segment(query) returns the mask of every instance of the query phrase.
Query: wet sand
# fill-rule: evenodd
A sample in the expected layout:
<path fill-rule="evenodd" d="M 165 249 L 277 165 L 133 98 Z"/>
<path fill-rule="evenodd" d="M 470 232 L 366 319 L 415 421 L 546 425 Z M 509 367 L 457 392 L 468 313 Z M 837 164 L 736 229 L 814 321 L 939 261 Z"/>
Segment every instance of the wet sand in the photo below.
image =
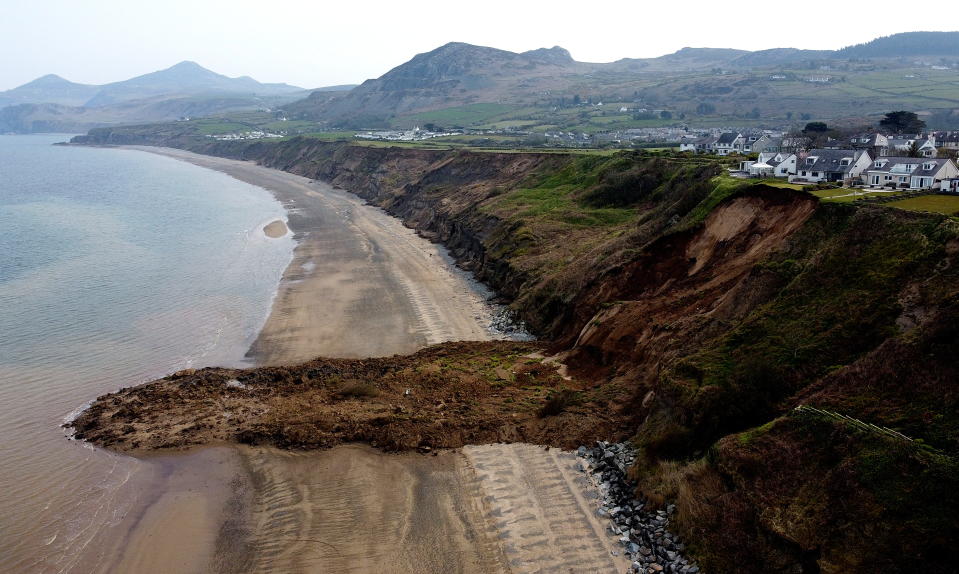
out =
<path fill-rule="evenodd" d="M 317 356 L 358 358 L 408 353 L 430 344 L 454 340 L 489 340 L 490 309 L 465 273 L 449 265 L 444 249 L 422 238 L 399 221 L 349 193 L 303 177 L 241 161 L 206 156 L 169 148 L 135 147 L 227 173 L 236 178 L 271 191 L 289 210 L 289 225 L 297 242 L 292 261 L 284 275 L 270 316 L 250 351 L 257 365 L 281 365 L 305 361 Z"/>
<path fill-rule="evenodd" d="M 388 455 L 363 446 L 347 445 L 326 451 L 299 453 L 252 447 L 214 447 L 164 458 L 167 479 L 157 487 L 158 499 L 132 515 L 129 533 L 94 571 L 117 572 L 539 572 L 622 572 L 626 560 L 610 556 L 616 540 L 594 515 L 596 503 L 571 454 L 527 445 L 488 445 L 434 455 Z M 381 211 L 364 205 L 356 197 L 304 178 L 247 163 L 154 148 L 142 148 L 224 172 L 273 192 L 289 209 L 289 226 L 298 243 L 266 324 L 250 352 L 257 364 L 281 364 L 302 361 L 314 356 L 357 357 L 403 354 L 442 340 L 488 340 L 488 309 L 463 274 L 444 264 L 444 253 Z"/>

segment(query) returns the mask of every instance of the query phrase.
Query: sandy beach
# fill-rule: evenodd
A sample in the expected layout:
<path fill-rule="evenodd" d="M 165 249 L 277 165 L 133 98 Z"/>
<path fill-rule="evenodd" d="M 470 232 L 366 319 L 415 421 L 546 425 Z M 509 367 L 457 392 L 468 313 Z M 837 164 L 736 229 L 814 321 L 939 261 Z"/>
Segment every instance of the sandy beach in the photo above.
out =
<path fill-rule="evenodd" d="M 250 352 L 257 365 L 293 364 L 318 356 L 356 358 L 409 353 L 429 344 L 454 340 L 489 340 L 490 310 L 466 274 L 451 265 L 444 249 L 422 238 L 383 211 L 366 205 L 358 197 L 320 182 L 246 162 L 213 157 L 167 148 L 135 147 L 140 150 L 157 153 L 220 171 L 271 191 L 289 211 L 289 226 L 297 243 L 290 266 L 286 269 L 270 316 Z"/>
<path fill-rule="evenodd" d="M 611 554 L 617 543 L 596 514 L 597 496 L 571 453 L 524 444 L 493 444 L 425 454 L 385 454 L 366 446 L 346 445 L 323 451 L 291 452 L 265 447 L 231 446 L 206 447 L 161 459 L 167 470 L 157 498 L 141 512 L 132 513 L 129 534 L 114 548 L 115 556 L 99 562 L 96 571 L 113 572 L 541 572 L 624 572 L 626 559 Z M 488 340 L 489 309 L 466 275 L 451 266 L 444 252 L 390 217 L 349 194 L 308 179 L 246 163 L 165 149 L 141 148 L 223 172 L 271 191 L 287 206 L 289 228 L 297 242 L 292 261 L 284 275 L 270 315 L 249 354 L 258 365 L 290 364 L 320 355 L 346 358 L 404 354 L 443 340 Z M 268 236 L 286 229 L 263 229 Z"/>

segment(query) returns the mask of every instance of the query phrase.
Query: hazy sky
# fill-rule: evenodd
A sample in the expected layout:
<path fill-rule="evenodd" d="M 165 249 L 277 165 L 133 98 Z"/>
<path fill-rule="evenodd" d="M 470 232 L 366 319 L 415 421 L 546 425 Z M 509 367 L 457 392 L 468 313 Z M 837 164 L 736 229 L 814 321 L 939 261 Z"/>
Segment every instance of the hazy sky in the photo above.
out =
<path fill-rule="evenodd" d="M 641 1 L 408 0 L 404 1 L 339 0 L 335 2 L 279 0 L 0 0 L 0 90 L 11 88 L 51 72 L 73 81 L 98 84 L 121 80 L 190 59 L 227 76 L 249 75 L 263 82 L 285 82 L 307 87 L 359 82 L 377 76 L 414 56 L 450 41 L 461 41 L 516 51 L 561 45 L 580 61 L 606 62 L 621 58 L 658 56 L 686 46 L 755 49 L 778 47 L 833 49 L 897 32 L 912 31 L 920 22 L 925 30 L 959 29 L 959 24 L 950 21 L 956 10 L 954 1 L 934 0 L 921 3 L 921 14 L 898 2 L 905 18 L 875 3 L 809 0 L 768 4 L 750 2 L 739 5 L 700 0 Z"/>

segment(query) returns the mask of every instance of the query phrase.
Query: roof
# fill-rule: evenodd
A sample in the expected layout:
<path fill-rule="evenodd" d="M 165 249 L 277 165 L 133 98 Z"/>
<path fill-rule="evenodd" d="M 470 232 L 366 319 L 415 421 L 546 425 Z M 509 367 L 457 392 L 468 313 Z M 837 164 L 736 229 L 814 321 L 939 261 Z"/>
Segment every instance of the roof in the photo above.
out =
<path fill-rule="evenodd" d="M 735 142 L 741 135 L 735 132 L 727 132 L 722 134 L 719 138 L 716 143 L 719 144 L 731 144 Z"/>
<path fill-rule="evenodd" d="M 876 159 L 868 171 L 873 172 L 897 173 L 903 175 L 922 175 L 931 176 L 938 172 L 945 164 L 951 160 L 947 158 L 934 158 L 892 157 L 881 157 Z M 876 167 L 875 162 L 884 162 L 882 167 Z M 931 169 L 925 169 L 925 166 L 931 166 Z M 908 166 L 916 166 L 911 169 Z M 897 166 L 901 166 L 897 170 Z"/>
<path fill-rule="evenodd" d="M 801 167 L 805 170 L 831 172 L 849 172 L 864 152 L 857 150 L 815 149 L 809 151 L 806 157 L 801 163 Z M 816 158 L 815 163 L 811 164 L 807 163 L 808 158 Z M 848 164 L 842 165 L 842 160 L 849 160 Z"/>

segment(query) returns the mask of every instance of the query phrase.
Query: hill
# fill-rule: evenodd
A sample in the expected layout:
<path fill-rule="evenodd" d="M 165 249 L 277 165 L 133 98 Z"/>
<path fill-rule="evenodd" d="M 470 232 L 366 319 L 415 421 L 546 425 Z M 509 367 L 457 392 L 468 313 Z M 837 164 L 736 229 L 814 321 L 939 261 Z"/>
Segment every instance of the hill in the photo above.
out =
<path fill-rule="evenodd" d="M 341 98 L 321 98 L 316 108 L 303 110 L 304 116 L 333 123 L 362 126 L 384 124 L 393 116 L 426 110 L 438 109 L 479 101 L 485 102 L 506 99 L 526 99 L 525 96 L 555 84 L 555 76 L 577 66 L 567 51 L 559 47 L 531 51 L 521 54 L 498 49 L 453 42 L 429 52 L 417 55 L 408 62 L 391 70 L 379 78 L 366 81 Z M 520 93 L 516 89 L 520 81 L 524 88 Z"/>
<path fill-rule="evenodd" d="M 122 81 L 98 86 L 74 83 L 51 73 L 16 88 L 0 93 L 0 132 L 30 133 L 35 132 L 76 132 L 109 125 L 167 121 L 234 111 L 272 108 L 308 96 L 307 90 L 286 84 L 261 83 L 247 76 L 232 78 L 211 71 L 194 62 L 185 61 L 168 68 Z"/>
<path fill-rule="evenodd" d="M 950 56 L 955 57 L 959 52 L 959 32 L 909 32 L 878 38 L 869 42 L 844 48 L 835 52 L 834 57 L 839 58 L 887 58 L 917 56 Z"/>
<path fill-rule="evenodd" d="M 246 94 L 259 96 L 298 93 L 304 89 L 284 84 L 263 84 L 247 76 L 232 78 L 213 72 L 192 61 L 184 61 L 166 69 L 142 75 L 124 81 L 103 85 L 98 91 L 85 105 L 89 107 L 101 107 L 124 101 L 139 100 L 164 95 L 171 95 L 216 93 Z"/>
<path fill-rule="evenodd" d="M 70 106 L 81 106 L 98 92 L 99 86 L 75 83 L 54 74 L 48 74 L 18 87 L 0 93 L 0 108 L 11 105 L 30 103 L 47 103 Z"/>
<path fill-rule="evenodd" d="M 836 51 L 781 48 L 755 51 L 688 47 L 657 58 L 623 59 L 609 63 L 576 62 L 562 47 L 520 53 L 454 42 L 422 54 L 341 96 L 316 95 L 286 108 L 299 119 L 318 121 L 333 127 L 366 128 L 386 126 L 405 127 L 430 122 L 445 126 L 493 128 L 512 127 L 587 132 L 665 125 L 683 120 L 701 125 L 751 122 L 778 125 L 809 119 L 861 118 L 880 115 L 890 109 L 914 109 L 930 116 L 954 107 L 959 95 L 959 33 L 907 33 Z M 928 56 L 924 61 L 910 57 L 917 54 Z"/>

